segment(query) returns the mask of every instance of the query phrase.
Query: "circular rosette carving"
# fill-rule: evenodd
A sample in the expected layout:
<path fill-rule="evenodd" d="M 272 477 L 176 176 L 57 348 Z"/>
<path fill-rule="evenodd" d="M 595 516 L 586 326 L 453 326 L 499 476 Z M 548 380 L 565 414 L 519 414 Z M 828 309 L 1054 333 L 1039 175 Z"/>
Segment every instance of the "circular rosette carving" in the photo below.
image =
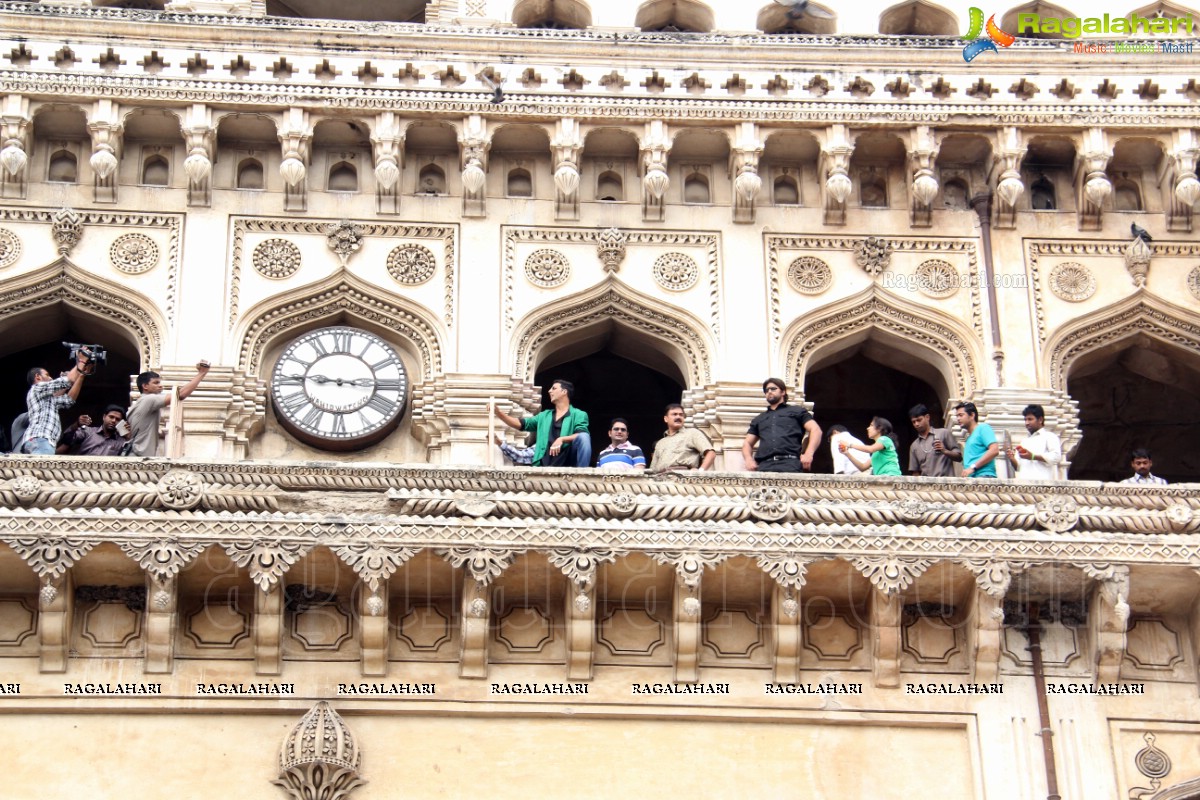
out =
<path fill-rule="evenodd" d="M 42 481 L 34 475 L 17 475 L 9 481 L 9 488 L 18 501 L 22 503 L 28 503 L 33 501 L 41 491 Z"/>
<path fill-rule="evenodd" d="M 468 492 L 455 495 L 455 506 L 461 515 L 472 517 L 484 517 L 490 514 L 495 509 L 497 504 L 488 494 L 479 492 Z"/>
<path fill-rule="evenodd" d="M 921 263 L 916 271 L 918 289 L 925 295 L 935 298 L 943 298 L 950 297 L 958 291 L 960 282 L 957 270 L 949 263 L 943 260 L 931 259 Z"/>
<path fill-rule="evenodd" d="M 560 253 L 551 249 L 540 249 L 528 255 L 524 267 L 527 280 L 535 285 L 545 288 L 554 288 L 565 284 L 570 276 L 570 266 L 568 260 Z"/>
<path fill-rule="evenodd" d="M 284 279 L 290 277 L 298 271 L 301 263 L 301 254 L 299 248 L 294 244 L 284 239 L 276 238 L 264 241 L 257 245 L 252 255 L 252 263 L 256 271 L 265 277 L 273 279 Z"/>
<path fill-rule="evenodd" d="M 688 597 L 683 600 L 682 607 L 683 613 L 690 618 L 694 618 L 699 615 L 701 608 L 701 601 L 695 597 Z"/>
<path fill-rule="evenodd" d="M 0 229 L 0 268 L 8 267 L 17 261 L 21 254 L 22 250 L 22 245 L 20 240 L 12 231 L 5 229 Z"/>
<path fill-rule="evenodd" d="M 573 598 L 573 604 L 578 613 L 585 614 L 591 609 L 591 601 L 588 595 L 585 593 L 580 592 Z"/>
<path fill-rule="evenodd" d="M 58 591 L 55 586 L 47 583 L 40 588 L 39 595 L 40 600 L 43 605 L 51 605 L 58 596 Z"/>
<path fill-rule="evenodd" d="M 415 244 L 406 244 L 394 248 L 389 254 L 386 265 L 389 274 L 399 283 L 407 285 L 415 285 L 423 283 L 432 277 L 436 268 L 436 259 L 432 251 L 423 246 Z"/>
<path fill-rule="evenodd" d="M 1096 280 L 1094 275 L 1085 265 L 1075 262 L 1066 262 L 1058 265 L 1051 270 L 1049 277 L 1049 286 L 1053 294 L 1063 300 L 1070 302 L 1081 302 L 1093 296 L 1096 290 Z"/>
<path fill-rule="evenodd" d="M 182 470 L 173 470 L 164 475 L 157 484 L 158 498 L 162 506 L 174 510 L 190 510 L 196 508 L 204 497 L 204 485 L 202 479 L 196 474 Z"/>
<path fill-rule="evenodd" d="M 751 491 L 747 498 L 748 507 L 752 516 L 760 520 L 772 522 L 780 521 L 788 515 L 791 499 L 782 489 L 774 486 L 765 486 Z"/>
<path fill-rule="evenodd" d="M 371 595 L 366 601 L 366 609 L 369 615 L 373 617 L 378 617 L 383 613 L 385 606 L 384 600 L 377 595 Z"/>
<path fill-rule="evenodd" d="M 901 517 L 906 521 L 911 522 L 918 522 L 922 520 L 928 511 L 929 505 L 925 501 L 915 498 L 910 497 L 903 500 L 896 505 Z"/>
<path fill-rule="evenodd" d="M 1078 507 L 1075 501 L 1068 497 L 1049 497 L 1040 501 L 1035 508 L 1035 516 L 1039 525 L 1045 529 L 1053 532 L 1060 533 L 1070 530 L 1077 524 L 1079 518 Z"/>
<path fill-rule="evenodd" d="M 1198 300 L 1200 300 L 1200 266 L 1195 266 L 1188 274 L 1186 280 L 1188 291 Z M 5 264 L 0 263 L 1 267 Z M 0 260 L 2 263 L 2 256 Z"/>
<path fill-rule="evenodd" d="M 786 618 L 795 619 L 799 612 L 799 603 L 794 597 L 786 597 L 781 604 L 781 611 Z"/>
<path fill-rule="evenodd" d="M 167 610 L 171 606 L 172 600 L 172 596 L 167 591 L 159 590 L 154 593 L 152 600 L 152 604 L 155 609 L 161 612 Z"/>
<path fill-rule="evenodd" d="M 114 268 L 127 274 L 138 274 L 146 272 L 156 266 L 159 260 L 159 247 L 150 237 L 140 233 L 128 233 L 117 238 L 110 247 L 110 260 Z"/>
<path fill-rule="evenodd" d="M 637 501 L 634 495 L 627 493 L 620 493 L 609 498 L 609 506 L 611 514 L 616 517 L 627 517 L 633 514 L 634 510 L 636 509 Z"/>
<path fill-rule="evenodd" d="M 468 615 L 473 618 L 483 618 L 487 616 L 488 612 L 488 605 L 486 601 L 479 598 L 475 598 L 470 603 L 468 609 Z"/>
<path fill-rule="evenodd" d="M 1170 504 L 1165 510 L 1166 516 L 1173 531 L 1179 532 L 1183 532 L 1191 525 L 1194 518 L 1194 512 L 1186 503 L 1180 502 Z"/>
<path fill-rule="evenodd" d="M 693 287 L 697 283 L 699 276 L 699 269 L 694 259 L 684 253 L 668 253 L 658 257 L 653 266 L 653 275 L 657 283 L 664 288 L 671 291 L 684 291 Z"/>
<path fill-rule="evenodd" d="M 828 264 L 821 259 L 809 256 L 803 256 L 792 261 L 788 268 L 787 277 L 790 284 L 795 290 L 803 294 L 812 295 L 823 293 L 832 285 L 832 271 Z"/>

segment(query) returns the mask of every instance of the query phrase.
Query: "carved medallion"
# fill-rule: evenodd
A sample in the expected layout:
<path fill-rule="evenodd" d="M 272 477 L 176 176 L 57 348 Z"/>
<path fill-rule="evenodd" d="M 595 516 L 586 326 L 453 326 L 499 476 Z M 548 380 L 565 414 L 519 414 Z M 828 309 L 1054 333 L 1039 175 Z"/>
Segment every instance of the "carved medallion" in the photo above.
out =
<path fill-rule="evenodd" d="M 809 256 L 803 256 L 792 261 L 788 268 L 787 277 L 790 284 L 796 291 L 808 295 L 814 295 L 822 293 L 828 289 L 832 282 L 832 271 L 828 264 L 821 259 Z"/>
<path fill-rule="evenodd" d="M 284 239 L 277 238 L 267 240 L 256 246 L 252 258 L 253 267 L 265 277 L 275 279 L 284 279 L 290 277 L 297 272 L 301 263 L 301 256 L 299 248 L 294 244 Z"/>
<path fill-rule="evenodd" d="M 664 288 L 671 291 L 684 291 L 696 285 L 699 275 L 699 269 L 694 259 L 684 253 L 668 253 L 658 257 L 653 266 L 653 274 L 657 283 Z"/>
<path fill-rule="evenodd" d="M 42 482 L 38 477 L 26 474 L 22 474 L 16 476 L 10 480 L 9 487 L 19 502 L 25 503 L 29 502 L 36 498 L 41 490 Z"/>
<path fill-rule="evenodd" d="M 405 244 L 393 249 L 388 256 L 386 266 L 389 273 L 398 283 L 409 285 L 417 285 L 425 282 L 433 276 L 436 268 L 436 259 L 432 251 L 423 246 L 415 244 Z"/>
<path fill-rule="evenodd" d="M 327 226 L 325 230 L 328 246 L 338 257 L 343 267 L 347 265 L 350 257 L 361 249 L 363 238 L 363 230 L 358 226 L 346 220 Z"/>
<path fill-rule="evenodd" d="M 0 229 L 0 268 L 8 267 L 17 261 L 21 254 L 22 250 L 22 245 L 20 240 L 12 231 L 5 229 Z"/>
<path fill-rule="evenodd" d="M 1053 294 L 1060 299 L 1070 302 L 1081 302 L 1093 296 L 1096 290 L 1096 279 L 1090 270 L 1085 266 L 1076 262 L 1064 262 L 1053 268 L 1049 276 L 1049 286 Z"/>
<path fill-rule="evenodd" d="M 159 258 L 159 248 L 151 238 L 141 233 L 128 233 L 117 238 L 110 248 L 110 261 L 115 269 L 128 274 L 140 274 L 148 271 L 157 265 Z"/>
<path fill-rule="evenodd" d="M 1068 497 L 1048 497 L 1038 503 L 1035 510 L 1035 515 L 1038 523 L 1047 530 L 1060 533 L 1070 530 L 1077 524 L 1079 518 L 1078 507 L 1075 501 Z"/>
<path fill-rule="evenodd" d="M 1195 299 L 1200 300 L 1200 266 L 1196 266 L 1190 271 L 1186 279 L 1188 289 Z"/>
<path fill-rule="evenodd" d="M 931 259 L 921 263 L 916 272 L 918 289 L 925 295 L 935 298 L 943 298 L 950 297 L 958 291 L 959 285 L 959 279 L 957 271 L 950 263 L 939 259 Z"/>
<path fill-rule="evenodd" d="M 786 492 L 776 486 L 768 486 L 752 490 L 747 497 L 748 504 L 751 515 L 758 519 L 765 521 L 778 521 L 784 518 L 788 513 L 790 506 L 791 499 Z"/>
<path fill-rule="evenodd" d="M 162 477 L 157 484 L 158 495 L 160 503 L 166 508 L 174 510 L 190 510 L 198 506 L 203 498 L 204 490 L 204 482 L 197 474 L 183 470 L 172 470 Z"/>
<path fill-rule="evenodd" d="M 563 285 L 570 277 L 570 266 L 568 260 L 560 253 L 551 249 L 539 249 L 528 256 L 525 262 L 525 273 L 528 280 L 535 285 L 545 288 L 552 288 Z"/>

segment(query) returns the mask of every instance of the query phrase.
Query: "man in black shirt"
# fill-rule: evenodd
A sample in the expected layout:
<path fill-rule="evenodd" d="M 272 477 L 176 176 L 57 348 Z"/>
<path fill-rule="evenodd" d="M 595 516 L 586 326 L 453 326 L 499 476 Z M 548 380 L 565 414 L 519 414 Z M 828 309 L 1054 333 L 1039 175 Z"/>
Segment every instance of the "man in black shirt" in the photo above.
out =
<path fill-rule="evenodd" d="M 821 443 L 822 431 L 809 412 L 802 406 L 788 405 L 785 384 L 781 379 L 769 378 L 763 383 L 763 391 L 769 408 L 754 418 L 749 427 L 742 449 L 746 469 L 751 471 L 794 472 L 811 469 L 814 453 Z M 804 452 L 800 453 L 803 440 L 807 431 L 808 442 Z M 757 442 L 758 450 L 753 450 Z"/>

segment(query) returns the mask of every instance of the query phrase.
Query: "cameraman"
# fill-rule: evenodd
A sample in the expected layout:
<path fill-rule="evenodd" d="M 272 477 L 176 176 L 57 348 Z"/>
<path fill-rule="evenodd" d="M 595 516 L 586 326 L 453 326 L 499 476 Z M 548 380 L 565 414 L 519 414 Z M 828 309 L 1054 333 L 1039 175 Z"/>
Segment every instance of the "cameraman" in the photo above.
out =
<path fill-rule="evenodd" d="M 76 353 L 76 363 L 68 373 L 57 379 L 51 378 L 50 373 L 43 368 L 32 368 L 28 374 L 30 386 L 26 399 L 28 418 L 28 426 L 22 438 L 20 449 L 22 453 L 36 455 L 55 455 L 55 447 L 61 432 L 60 409 L 72 407 L 82 385 L 83 377 L 91 372 L 91 358 L 81 350 Z"/>

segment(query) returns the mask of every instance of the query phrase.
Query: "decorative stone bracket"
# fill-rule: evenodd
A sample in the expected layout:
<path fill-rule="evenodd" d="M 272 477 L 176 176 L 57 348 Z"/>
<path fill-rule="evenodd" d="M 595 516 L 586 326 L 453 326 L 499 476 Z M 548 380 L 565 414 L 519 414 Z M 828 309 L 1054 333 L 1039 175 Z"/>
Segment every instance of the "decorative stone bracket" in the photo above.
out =
<path fill-rule="evenodd" d="M 821 149 L 819 171 L 821 178 L 821 194 L 825 225 L 845 225 L 846 202 L 851 193 L 853 186 L 849 173 L 850 159 L 855 147 L 849 138 L 847 126 L 840 124 L 829 126 L 825 143 Z"/>
<path fill-rule="evenodd" d="M 30 145 L 28 135 L 32 122 L 29 98 L 15 94 L 4 96 L 0 106 L 0 196 L 7 198 L 24 198 L 26 194 Z"/>
<path fill-rule="evenodd" d="M 571 118 L 561 118 L 556 125 L 556 134 L 551 144 L 555 169 L 553 177 L 556 190 L 555 205 L 555 218 L 559 220 L 578 220 L 580 197 L 579 193 L 581 170 L 580 161 L 583 150 L 583 143 L 578 120 Z"/>
<path fill-rule="evenodd" d="M 282 151 L 282 160 L 280 166 L 280 174 L 284 181 L 285 211 L 306 211 L 307 195 L 306 179 L 310 156 L 310 149 L 313 132 L 309 112 L 299 108 L 289 108 L 283 114 L 278 135 Z"/>
<path fill-rule="evenodd" d="M 645 131 L 640 143 L 643 205 L 643 220 L 648 221 L 663 221 L 665 208 L 664 197 L 670 183 L 667 167 L 671 143 L 667 124 L 659 119 L 645 123 Z"/>
<path fill-rule="evenodd" d="M 399 120 L 395 112 L 385 111 L 378 114 L 371 140 L 373 150 L 377 211 L 382 214 L 399 214 L 401 209 L 399 181 L 404 160 L 405 135 L 401 129 Z"/>
<path fill-rule="evenodd" d="M 1076 159 L 1075 169 L 1077 194 L 1078 224 L 1079 230 L 1100 230 L 1102 226 L 1102 205 L 1113 192 L 1113 186 L 1106 172 L 1108 163 L 1112 156 L 1112 148 L 1109 143 L 1105 129 L 1094 128 L 1084 131 L 1084 141 Z"/>

